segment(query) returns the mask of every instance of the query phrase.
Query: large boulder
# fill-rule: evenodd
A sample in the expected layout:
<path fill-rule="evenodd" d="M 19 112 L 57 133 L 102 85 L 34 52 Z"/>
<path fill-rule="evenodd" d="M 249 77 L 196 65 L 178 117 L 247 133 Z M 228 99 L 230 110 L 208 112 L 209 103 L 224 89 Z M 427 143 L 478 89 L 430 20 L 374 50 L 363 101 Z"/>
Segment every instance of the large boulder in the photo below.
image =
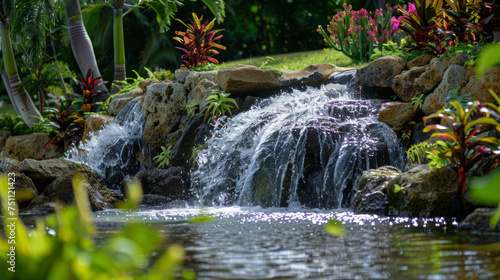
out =
<path fill-rule="evenodd" d="M 429 115 L 434 113 L 445 106 L 446 100 L 448 96 L 450 91 L 464 85 L 467 82 L 466 77 L 469 75 L 467 70 L 463 67 L 458 65 L 451 65 L 446 71 L 443 76 L 442 82 L 439 85 L 432 93 L 427 96 L 423 104 L 422 109 L 425 115 Z"/>
<path fill-rule="evenodd" d="M 486 102 L 496 102 L 493 97 L 489 93 L 490 88 L 494 93 L 500 94 L 500 67 L 492 67 L 487 69 L 482 77 L 478 77 L 475 75 L 471 75 L 467 85 L 460 90 L 460 94 L 470 94 L 470 97 L 474 100 L 478 100 L 483 103 Z"/>
<path fill-rule="evenodd" d="M 491 231 L 500 232 L 500 223 L 496 224 L 495 228 L 491 228 L 490 224 L 490 220 L 494 214 L 495 209 L 487 208 L 477 208 L 462 221 L 460 222 L 458 227 L 461 229 L 491 232 Z"/>
<path fill-rule="evenodd" d="M 300 70 L 281 70 L 282 74 L 279 78 L 281 86 L 289 86 L 305 84 L 311 84 L 311 85 L 320 83 L 328 79 L 331 74 L 338 71 L 344 71 L 350 69 L 343 69 L 336 66 L 330 63 L 322 63 L 324 64 L 310 65 Z"/>
<path fill-rule="evenodd" d="M 144 94 L 144 90 L 140 88 L 136 88 L 126 93 L 114 96 L 108 106 L 109 106 L 108 110 L 111 116 L 116 116 L 125 106 L 129 102 L 135 98 Z"/>
<path fill-rule="evenodd" d="M 378 119 L 392 127 L 401 126 L 413 119 L 416 114 L 417 114 L 417 110 L 415 110 L 414 106 L 409 103 L 399 102 L 389 102 L 387 103 L 383 103 L 380 109 Z"/>
<path fill-rule="evenodd" d="M 6 142 L 5 146 L 1 153 L 1 157 L 7 157 L 21 161 L 28 158 L 33 159 L 39 160 L 55 158 L 59 157 L 63 154 L 63 150 L 56 145 L 52 145 L 45 149 L 44 147 L 47 142 L 53 138 L 49 135 L 44 133 L 34 133 L 27 135 L 22 135 L 9 137 Z"/>
<path fill-rule="evenodd" d="M 29 205 L 30 202 L 38 195 L 38 191 L 33 182 L 29 177 L 22 173 L 18 172 L 12 172 L 9 176 L 9 183 L 13 183 L 15 190 L 15 198 L 18 205 L 20 209 L 24 208 Z"/>
<path fill-rule="evenodd" d="M 377 169 L 371 169 L 363 172 L 363 173 L 358 184 L 358 189 L 351 199 L 351 206 L 354 210 L 355 213 L 364 213 L 387 214 L 387 199 L 386 195 L 388 182 L 392 179 L 401 174 L 401 171 L 394 167 L 390 166 L 384 166 Z"/>
<path fill-rule="evenodd" d="M 264 69 L 255 66 L 245 65 L 237 65 L 239 66 L 219 70 L 216 76 L 215 81 L 221 89 L 232 94 L 237 94 L 249 92 L 262 91 L 275 89 L 280 86 L 280 82 L 278 73 L 272 70 Z"/>
<path fill-rule="evenodd" d="M 418 217 L 453 217 L 458 215 L 460 204 L 458 186 L 458 174 L 454 169 L 448 166 L 441 168 L 430 169 L 427 165 L 419 165 L 405 173 L 398 175 L 388 183 L 387 192 L 387 196 L 389 204 L 395 211 L 403 215 L 410 215 Z"/>
<path fill-rule="evenodd" d="M 430 91 L 438 85 L 442 80 L 445 72 L 448 67 L 447 64 L 439 60 L 439 58 L 434 58 L 429 65 L 426 71 L 415 80 L 416 85 L 424 87 L 426 92 Z"/>
<path fill-rule="evenodd" d="M 82 163 L 78 163 L 61 158 L 61 159 L 36 160 L 32 159 L 27 159 L 22 162 L 18 172 L 23 173 L 32 179 L 39 192 L 42 193 L 47 186 L 55 180 L 67 174 L 73 174 L 76 172 L 82 173 L 89 185 L 97 189 L 100 189 L 104 187 L 103 181 L 101 176 L 86 165 Z"/>
<path fill-rule="evenodd" d="M 416 79 L 420 77 L 424 72 L 426 72 L 430 65 L 424 65 L 426 66 L 414 67 L 407 71 L 405 71 L 395 77 L 393 83 L 392 88 L 396 94 L 398 98 L 405 102 L 410 102 L 413 97 L 417 97 L 426 92 L 426 88 L 416 83 Z"/>
<path fill-rule="evenodd" d="M 9 130 L 4 130 L 0 131 L 0 151 L 4 148 L 7 140 L 11 135 L 13 133 Z"/>
<path fill-rule="evenodd" d="M 21 164 L 21 162 L 15 159 L 7 158 L 8 157 L 4 157 L 0 159 L 0 172 L 2 173 L 6 173 L 18 171 Z"/>
<path fill-rule="evenodd" d="M 213 82 L 217 73 L 217 71 L 213 70 L 215 71 L 202 71 L 204 72 L 190 71 L 186 78 L 185 77 L 184 87 L 189 91 L 193 90 L 202 80 L 207 80 Z"/>
<path fill-rule="evenodd" d="M 191 189 L 189 176 L 189 172 L 186 168 L 180 167 L 171 167 L 167 169 L 163 169 L 144 171 L 139 172 L 136 176 L 140 181 L 142 185 L 144 194 L 160 195 L 168 198 L 171 200 L 175 200 L 179 199 L 186 200 L 192 199 L 194 195 Z"/>
<path fill-rule="evenodd" d="M 193 148 L 197 147 L 197 144 L 203 144 L 203 142 L 198 142 L 197 136 L 198 128 L 201 126 L 207 126 L 204 122 L 204 115 L 199 114 L 194 116 L 187 116 L 182 119 L 178 130 L 168 135 L 166 141 L 166 146 L 173 146 L 170 154 L 171 156 L 171 164 L 174 166 L 183 166 L 189 168 L 192 166 L 193 162 L 190 162 L 193 152 Z"/>
<path fill-rule="evenodd" d="M 184 84 L 187 76 L 188 76 L 191 71 L 185 68 L 180 68 L 176 70 L 175 69 L 174 76 L 174 82 L 175 82 L 179 83 Z"/>
<path fill-rule="evenodd" d="M 143 133 L 143 138 L 148 145 L 154 148 L 157 148 L 164 144 L 165 138 L 172 129 L 174 124 L 180 120 L 183 114 L 180 104 L 182 101 L 186 101 L 186 91 L 183 85 L 178 83 L 159 83 L 149 86 L 146 94 L 141 101 L 142 112 L 146 121 Z"/>
<path fill-rule="evenodd" d="M 402 58 L 390 56 L 386 56 L 381 58 L 377 59 L 369 64 L 357 70 L 356 74 L 357 80 L 356 79 L 357 84 L 361 86 L 380 87 L 392 87 L 394 78 L 402 72 L 406 67 L 406 61 Z"/>
<path fill-rule="evenodd" d="M 82 137 L 82 142 L 89 141 L 92 136 L 92 135 L 101 130 L 105 127 L 104 126 L 110 123 L 114 120 L 114 117 L 100 114 L 90 114 L 85 122 L 85 129 L 84 134 Z"/>
<path fill-rule="evenodd" d="M 435 58 L 435 56 L 429 54 L 426 54 L 419 56 L 412 60 L 407 63 L 407 68 L 410 69 L 414 67 L 417 67 L 426 65 L 430 63 L 433 58 Z"/>
<path fill-rule="evenodd" d="M 187 99 L 187 103 L 189 104 L 193 102 L 199 103 L 198 104 L 198 105 L 200 112 L 201 112 L 205 104 L 205 101 L 208 96 L 211 95 L 214 90 L 218 90 L 219 88 L 217 84 L 212 81 L 207 79 L 202 79 L 194 88 L 194 89 L 189 92 Z"/>

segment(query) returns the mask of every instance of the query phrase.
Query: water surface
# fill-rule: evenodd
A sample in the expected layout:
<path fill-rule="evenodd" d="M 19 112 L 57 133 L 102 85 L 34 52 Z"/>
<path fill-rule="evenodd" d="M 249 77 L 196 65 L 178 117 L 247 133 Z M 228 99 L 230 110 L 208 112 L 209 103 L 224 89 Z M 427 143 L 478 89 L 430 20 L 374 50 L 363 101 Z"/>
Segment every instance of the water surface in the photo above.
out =
<path fill-rule="evenodd" d="M 196 208 L 150 209 L 137 212 L 120 213 L 115 210 L 95 213 L 99 232 L 97 239 L 105 239 L 111 228 L 119 228 L 122 221 L 131 220 L 153 225 L 168 239 L 168 243 L 178 243 L 183 245 L 186 251 L 185 269 L 195 271 L 199 279 L 500 279 L 500 235 L 460 232 L 454 219 L 434 218 L 419 219 L 415 218 L 383 217 L 375 215 L 356 215 L 346 209 L 336 210 L 315 210 L 296 208 L 222 207 L 200 209 Z M 346 232 L 345 237 L 335 237 L 325 232 L 324 225 L 330 219 L 337 219 L 343 222 Z M 200 215 L 214 215 L 216 219 L 206 223 L 189 223 L 187 218 Z"/>

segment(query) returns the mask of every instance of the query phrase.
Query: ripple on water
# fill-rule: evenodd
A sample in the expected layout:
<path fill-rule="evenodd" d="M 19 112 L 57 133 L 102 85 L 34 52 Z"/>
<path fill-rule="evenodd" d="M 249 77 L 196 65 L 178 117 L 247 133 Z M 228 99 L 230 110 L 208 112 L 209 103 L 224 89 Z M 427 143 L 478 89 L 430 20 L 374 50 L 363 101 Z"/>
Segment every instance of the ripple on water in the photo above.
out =
<path fill-rule="evenodd" d="M 500 235 L 474 235 L 457 233 L 455 220 L 440 218 L 425 219 L 386 217 L 374 215 L 356 215 L 348 211 L 344 211 L 270 208 L 272 209 L 231 207 L 198 209 L 188 208 L 150 210 L 133 213 L 121 213 L 114 211 L 97 213 L 98 226 L 105 235 L 109 225 L 124 220 L 136 220 L 152 224 L 168 237 L 169 242 L 182 244 L 188 256 L 184 265 L 186 269 L 194 270 L 200 279 L 500 279 Z M 337 238 L 326 233 L 323 226 L 330 219 L 339 219 L 345 226 L 346 236 Z M 218 218 L 210 222 L 198 224 L 189 223 L 187 218 L 202 214 L 209 214 Z"/>

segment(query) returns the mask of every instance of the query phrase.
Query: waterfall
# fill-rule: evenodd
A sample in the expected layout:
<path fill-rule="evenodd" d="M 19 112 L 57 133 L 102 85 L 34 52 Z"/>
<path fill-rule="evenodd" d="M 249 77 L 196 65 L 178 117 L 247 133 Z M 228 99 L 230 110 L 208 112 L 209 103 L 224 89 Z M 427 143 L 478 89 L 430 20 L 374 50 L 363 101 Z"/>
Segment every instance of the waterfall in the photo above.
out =
<path fill-rule="evenodd" d="M 260 205 L 264 207 L 273 207 L 299 205 L 310 207 L 328 208 L 347 207 L 363 171 L 386 165 L 390 165 L 400 168 L 404 166 L 403 150 L 399 141 L 391 128 L 377 120 L 381 100 L 361 100 L 359 92 L 351 90 L 345 86 L 330 84 L 319 89 L 309 88 L 305 91 L 296 90 L 267 99 L 253 106 L 251 110 L 242 113 L 230 119 L 221 119 L 213 136 L 207 143 L 207 148 L 198 155 L 197 163 L 198 169 L 191 173 L 192 186 L 197 190 L 201 203 L 205 205 Z"/>
<path fill-rule="evenodd" d="M 141 159 L 145 145 L 142 134 L 145 121 L 140 106 L 140 96 L 129 102 L 120 112 L 116 117 L 115 120 L 93 135 L 91 139 L 82 144 L 78 148 L 74 148 L 67 152 L 66 157 L 71 160 L 84 163 L 97 172 L 103 177 L 108 187 L 118 190 L 122 182 L 123 178 L 127 175 L 134 175 L 141 170 L 145 169 Z"/>

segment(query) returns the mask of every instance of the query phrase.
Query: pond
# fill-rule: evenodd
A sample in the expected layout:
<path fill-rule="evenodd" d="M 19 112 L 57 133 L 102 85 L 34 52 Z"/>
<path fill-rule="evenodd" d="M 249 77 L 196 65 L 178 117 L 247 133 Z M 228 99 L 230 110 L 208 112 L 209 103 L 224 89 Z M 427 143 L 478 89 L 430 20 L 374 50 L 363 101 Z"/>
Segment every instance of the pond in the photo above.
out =
<path fill-rule="evenodd" d="M 96 240 L 103 241 L 126 221 L 139 221 L 157 228 L 168 240 L 168 244 L 181 244 L 186 252 L 184 268 L 195 272 L 199 279 L 500 279 L 500 235 L 465 232 L 457 228 L 457 223 L 454 219 L 434 218 L 404 218 L 354 214 L 348 209 L 328 210 L 292 208 L 231 207 L 201 208 L 182 207 L 167 209 L 153 208 L 132 212 L 121 212 L 112 210 L 94 213 L 98 230 Z M 330 219 L 339 219 L 344 225 L 346 233 L 344 237 L 335 237 L 325 232 L 324 225 Z M 190 223 L 188 219 L 198 215 L 212 215 L 215 219 L 205 223 Z"/>

